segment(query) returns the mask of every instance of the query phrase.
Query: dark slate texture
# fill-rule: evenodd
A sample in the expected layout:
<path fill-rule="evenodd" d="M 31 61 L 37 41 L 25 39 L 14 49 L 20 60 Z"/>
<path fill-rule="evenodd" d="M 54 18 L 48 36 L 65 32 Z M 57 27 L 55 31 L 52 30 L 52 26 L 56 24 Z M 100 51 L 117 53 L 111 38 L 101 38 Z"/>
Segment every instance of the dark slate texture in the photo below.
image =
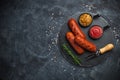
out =
<path fill-rule="evenodd" d="M 0 0 L 0 80 L 120 80 L 119 76 L 120 70 L 120 23 L 120 6 L 118 1 L 116 0 Z M 113 31 L 116 45 L 115 46 L 116 54 L 114 54 L 108 58 L 103 63 L 93 67 L 89 68 L 75 67 L 77 66 L 72 65 L 65 60 L 59 51 L 57 43 L 58 43 L 58 34 L 60 30 L 62 25 L 67 21 L 68 17 L 72 16 L 73 15 L 78 12 L 90 12 L 97 13 L 101 14 L 105 16 L 110 20 L 112 25 L 111 28 Z"/>

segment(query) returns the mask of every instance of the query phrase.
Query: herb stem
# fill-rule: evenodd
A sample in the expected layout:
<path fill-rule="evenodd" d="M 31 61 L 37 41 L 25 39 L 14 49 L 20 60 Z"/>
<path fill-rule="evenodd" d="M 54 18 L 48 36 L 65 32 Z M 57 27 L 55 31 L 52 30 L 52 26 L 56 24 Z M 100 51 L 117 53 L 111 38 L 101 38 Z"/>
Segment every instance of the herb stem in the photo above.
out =
<path fill-rule="evenodd" d="M 75 63 L 80 65 L 81 64 L 81 60 L 75 55 L 74 55 L 70 49 L 68 48 L 66 44 L 63 44 L 62 46 L 65 51 L 72 57 Z"/>

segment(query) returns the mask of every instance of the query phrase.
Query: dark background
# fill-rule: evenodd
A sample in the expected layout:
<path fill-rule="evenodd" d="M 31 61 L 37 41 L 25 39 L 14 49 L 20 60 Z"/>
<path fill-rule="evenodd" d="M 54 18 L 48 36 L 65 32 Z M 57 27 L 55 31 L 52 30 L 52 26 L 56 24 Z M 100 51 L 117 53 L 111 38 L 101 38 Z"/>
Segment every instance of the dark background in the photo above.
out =
<path fill-rule="evenodd" d="M 119 76 L 120 72 L 120 32 L 120 6 L 118 1 L 116 0 L 0 0 L 0 79 L 3 80 L 109 80 L 120 80 Z M 107 60 L 103 62 L 103 63 L 93 67 L 89 68 L 84 68 L 75 66 L 69 63 L 64 59 L 59 50 L 57 45 L 58 41 L 58 35 L 62 25 L 67 21 L 69 17 L 73 15 L 78 12 L 90 12 L 97 13 L 101 14 L 105 16 L 110 20 L 112 25 L 111 28 L 114 34 L 115 42 L 115 48 L 116 54 L 114 54 L 107 58 Z"/>

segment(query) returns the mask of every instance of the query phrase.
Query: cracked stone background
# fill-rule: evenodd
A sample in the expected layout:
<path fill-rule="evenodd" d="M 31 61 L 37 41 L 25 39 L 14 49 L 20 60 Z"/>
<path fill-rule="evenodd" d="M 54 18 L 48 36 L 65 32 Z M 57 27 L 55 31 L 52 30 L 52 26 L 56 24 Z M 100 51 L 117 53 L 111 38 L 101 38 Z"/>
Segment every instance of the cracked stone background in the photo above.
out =
<path fill-rule="evenodd" d="M 1 0 L 0 3 L 0 80 L 120 80 L 119 76 L 120 72 L 120 23 L 120 8 L 119 1 L 115 0 Z M 73 15 L 78 12 L 90 12 L 97 13 L 101 14 L 105 16 L 110 20 L 112 25 L 111 28 L 114 34 L 115 40 L 115 46 L 116 54 L 114 54 L 108 58 L 103 63 L 93 67 L 87 68 L 77 67 L 67 62 L 63 57 L 60 52 L 58 48 L 58 35 L 62 25 L 67 21 L 69 17 Z"/>

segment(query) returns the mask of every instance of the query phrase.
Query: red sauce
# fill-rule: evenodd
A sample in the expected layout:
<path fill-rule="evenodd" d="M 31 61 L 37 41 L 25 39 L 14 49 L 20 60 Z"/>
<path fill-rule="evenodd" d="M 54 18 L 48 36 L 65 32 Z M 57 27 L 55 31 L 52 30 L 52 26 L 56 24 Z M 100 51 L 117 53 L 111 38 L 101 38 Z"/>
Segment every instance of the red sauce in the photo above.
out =
<path fill-rule="evenodd" d="M 89 32 L 89 36 L 94 39 L 96 39 L 100 38 L 103 34 L 103 30 L 100 26 L 96 25 L 95 25 L 91 28 L 90 28 Z"/>

